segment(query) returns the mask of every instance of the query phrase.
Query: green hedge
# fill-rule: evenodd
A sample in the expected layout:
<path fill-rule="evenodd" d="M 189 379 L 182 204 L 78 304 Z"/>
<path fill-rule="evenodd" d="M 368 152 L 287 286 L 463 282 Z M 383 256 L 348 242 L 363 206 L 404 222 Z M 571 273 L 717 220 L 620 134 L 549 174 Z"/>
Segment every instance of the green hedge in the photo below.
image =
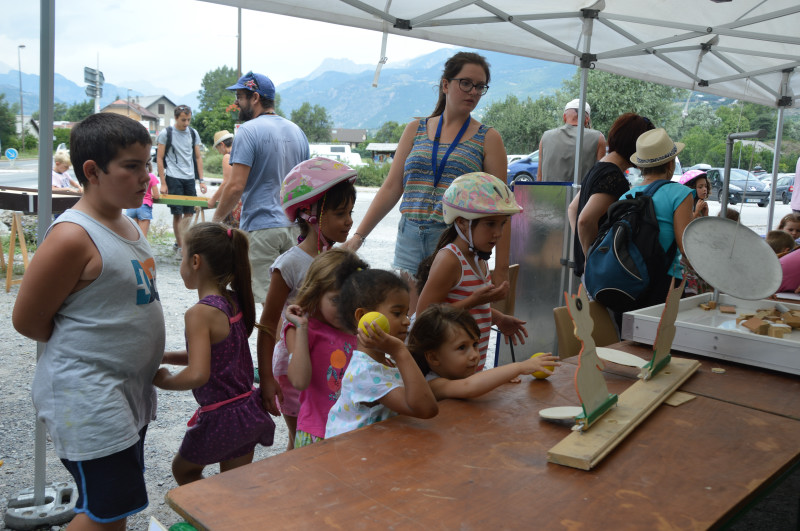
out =
<path fill-rule="evenodd" d="M 391 165 L 388 163 L 377 165 L 373 163 L 370 163 L 366 166 L 359 167 L 357 176 L 356 185 L 370 187 L 380 187 L 388 174 Z"/>

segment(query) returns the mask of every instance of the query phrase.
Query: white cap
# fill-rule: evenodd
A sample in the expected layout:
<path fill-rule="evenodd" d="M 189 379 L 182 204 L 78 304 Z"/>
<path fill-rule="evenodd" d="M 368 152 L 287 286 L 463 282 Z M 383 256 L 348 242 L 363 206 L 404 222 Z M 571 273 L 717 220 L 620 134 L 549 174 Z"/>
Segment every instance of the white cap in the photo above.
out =
<path fill-rule="evenodd" d="M 579 105 L 580 101 L 579 99 L 574 99 L 567 103 L 564 109 L 565 112 L 571 109 L 579 109 Z M 590 115 L 591 111 L 590 105 L 586 101 L 585 106 L 585 114 Z"/>

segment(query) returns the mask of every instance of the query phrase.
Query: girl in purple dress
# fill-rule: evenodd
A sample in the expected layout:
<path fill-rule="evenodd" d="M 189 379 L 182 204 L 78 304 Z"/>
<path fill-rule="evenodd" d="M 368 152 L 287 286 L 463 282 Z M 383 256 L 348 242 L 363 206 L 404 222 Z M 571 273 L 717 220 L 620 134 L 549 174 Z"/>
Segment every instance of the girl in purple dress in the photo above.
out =
<path fill-rule="evenodd" d="M 199 223 L 184 234 L 180 272 L 186 287 L 197 290 L 200 301 L 185 313 L 186 351 L 164 353 L 163 363 L 188 366 L 174 375 L 162 366 L 154 377 L 154 386 L 169 390 L 191 390 L 201 407 L 195 413 L 172 465 L 173 474 L 179 486 L 202 478 L 204 466 L 219 462 L 221 472 L 251 463 L 256 443 L 267 446 L 272 445 L 275 425 L 262 405 L 260 390 L 253 387 L 254 371 L 248 340 L 254 326 L 255 316 L 248 251 L 248 238 L 244 232 L 216 223 Z"/>

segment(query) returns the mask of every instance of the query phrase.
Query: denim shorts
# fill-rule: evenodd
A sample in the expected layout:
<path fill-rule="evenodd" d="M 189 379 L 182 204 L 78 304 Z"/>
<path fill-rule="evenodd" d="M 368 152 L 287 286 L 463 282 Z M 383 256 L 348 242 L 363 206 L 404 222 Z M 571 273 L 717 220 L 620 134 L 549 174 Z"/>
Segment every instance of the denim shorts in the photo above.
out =
<path fill-rule="evenodd" d="M 140 220 L 153 220 L 152 207 L 148 205 L 143 204 L 141 207 L 128 209 L 125 212 L 128 217 Z"/>
<path fill-rule="evenodd" d="M 144 479 L 144 461 L 143 450 L 147 426 L 139 431 L 139 441 L 129 448 L 102 458 L 84 461 L 61 460 L 74 479 L 79 491 L 79 496 L 75 509 L 75 513 L 84 513 L 93 521 L 104 523 L 116 521 L 136 513 L 146 508 L 148 504 L 147 492 Z"/>
<path fill-rule="evenodd" d="M 449 226 L 443 223 L 420 223 L 409 219 L 402 215 L 398 228 L 393 266 L 394 268 L 415 276 L 420 262 L 435 252 L 440 236 Z"/>

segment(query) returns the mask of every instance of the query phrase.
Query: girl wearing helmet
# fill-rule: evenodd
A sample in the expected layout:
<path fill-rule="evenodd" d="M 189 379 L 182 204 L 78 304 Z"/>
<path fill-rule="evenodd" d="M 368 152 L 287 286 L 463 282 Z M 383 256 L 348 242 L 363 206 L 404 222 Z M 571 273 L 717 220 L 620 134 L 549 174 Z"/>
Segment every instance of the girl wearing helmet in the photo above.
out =
<path fill-rule="evenodd" d="M 281 200 L 284 211 L 289 219 L 298 223 L 302 232 L 297 245 L 278 257 L 270 268 L 271 279 L 260 319 L 256 326 L 258 330 L 257 349 L 259 367 L 271 368 L 272 381 L 261 381 L 261 387 L 271 386 L 275 390 L 278 386 L 279 405 L 289 431 L 289 442 L 287 448 L 292 450 L 295 436 L 300 394 L 290 383 L 287 375 L 288 367 L 288 354 L 283 334 L 276 338 L 279 322 L 288 302 L 294 298 L 314 257 L 327 250 L 335 243 L 345 242 L 353 222 L 351 216 L 356 194 L 354 184 L 356 177 L 356 171 L 343 163 L 322 157 L 314 157 L 295 166 L 284 179 L 281 188 Z"/>
<path fill-rule="evenodd" d="M 691 170 L 686 172 L 680 177 L 679 182 L 692 189 L 692 194 L 694 198 L 693 211 L 693 219 L 700 217 L 708 216 L 709 207 L 706 201 L 709 195 L 710 187 L 706 172 L 699 170 Z"/>
<path fill-rule="evenodd" d="M 489 303 L 506 298 L 509 287 L 507 280 L 495 287 L 491 282 L 487 263 L 511 216 L 521 211 L 507 185 L 499 179 L 487 173 L 477 172 L 463 175 L 455 179 L 444 193 L 442 201 L 444 221 L 449 225 L 439 240 L 436 251 L 419 264 L 417 281 L 420 293 L 416 311 L 418 315 L 433 303 L 445 303 L 468 309 L 477 322 L 481 333 L 478 344 L 480 358 L 476 366 L 476 373 L 484 368 L 491 326 L 496 324 L 504 335 L 524 343 L 527 332 L 522 321 L 491 308 Z"/>

